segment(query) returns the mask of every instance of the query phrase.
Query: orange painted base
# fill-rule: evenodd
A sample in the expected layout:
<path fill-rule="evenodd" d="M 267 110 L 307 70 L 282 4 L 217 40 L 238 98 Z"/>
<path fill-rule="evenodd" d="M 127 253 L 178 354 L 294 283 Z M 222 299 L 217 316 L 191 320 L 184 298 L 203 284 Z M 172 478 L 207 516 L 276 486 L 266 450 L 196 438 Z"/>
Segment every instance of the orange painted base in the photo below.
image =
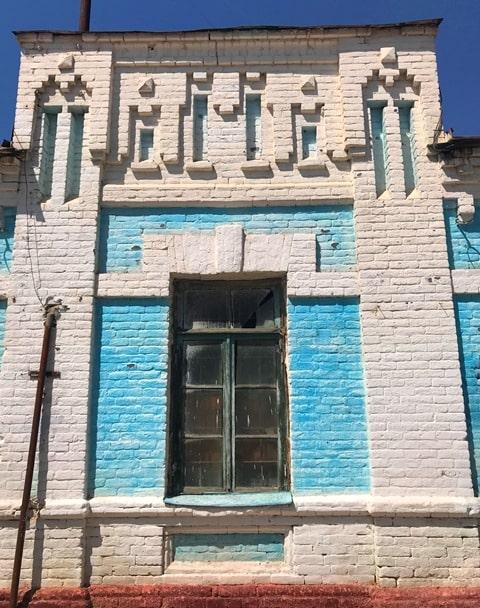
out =
<path fill-rule="evenodd" d="M 22 607 L 37 608 L 310 608 L 480 608 L 480 588 L 442 588 L 428 587 L 401 589 L 389 589 L 372 586 L 350 585 L 282 585 L 262 584 L 240 585 L 165 585 L 123 586 L 98 585 L 83 589 L 73 588 L 45 588 L 32 593 L 23 592 L 20 596 Z M 9 595 L 7 590 L 0 590 L 0 608 L 7 608 Z"/>

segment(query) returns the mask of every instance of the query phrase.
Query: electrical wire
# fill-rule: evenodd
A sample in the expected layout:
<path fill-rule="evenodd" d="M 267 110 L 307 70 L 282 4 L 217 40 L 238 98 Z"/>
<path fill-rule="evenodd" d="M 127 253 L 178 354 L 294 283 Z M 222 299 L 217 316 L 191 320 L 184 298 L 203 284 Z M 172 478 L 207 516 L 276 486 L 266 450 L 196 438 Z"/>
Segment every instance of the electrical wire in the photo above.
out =
<path fill-rule="evenodd" d="M 33 289 L 36 297 L 43 309 L 46 305 L 42 300 L 39 291 L 41 287 L 41 279 L 39 262 L 38 243 L 36 227 L 36 217 L 33 221 L 33 238 L 35 250 L 38 281 L 38 288 L 37 286 L 35 277 L 33 257 L 32 258 L 30 231 L 30 217 L 28 184 L 27 165 L 27 156 L 25 153 L 22 159 L 22 173 L 24 181 L 25 199 L 26 223 L 26 232 L 27 254 L 29 263 Z M 25 151 L 14 129 L 13 134 L 21 150 L 25 152 Z"/>
<path fill-rule="evenodd" d="M 480 260 L 480 250 L 474 245 L 471 242 L 464 230 L 462 226 L 457 222 L 457 226 L 465 241 L 468 249 L 466 249 L 468 261 L 471 267 L 474 268 L 478 267 Z M 472 251 L 478 255 L 478 259 L 473 262 L 470 252 Z"/>

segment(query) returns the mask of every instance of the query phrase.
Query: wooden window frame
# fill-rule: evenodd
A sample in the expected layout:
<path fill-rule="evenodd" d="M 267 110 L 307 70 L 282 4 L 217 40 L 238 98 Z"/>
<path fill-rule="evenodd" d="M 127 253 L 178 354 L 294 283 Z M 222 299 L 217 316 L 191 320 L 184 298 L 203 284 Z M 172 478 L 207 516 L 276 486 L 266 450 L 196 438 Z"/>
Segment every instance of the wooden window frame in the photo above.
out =
<path fill-rule="evenodd" d="M 282 279 L 264 280 L 221 281 L 175 280 L 173 285 L 174 295 L 173 299 L 174 307 L 172 318 L 172 336 L 170 366 L 169 449 L 169 460 L 167 470 L 167 496 L 174 496 L 196 494 L 212 494 L 281 492 L 289 489 L 288 404 L 285 359 L 286 318 L 285 305 L 285 285 Z M 273 342 L 277 345 L 277 374 L 276 381 L 278 416 L 278 470 L 277 487 L 234 487 L 235 471 L 234 455 L 235 436 L 235 385 L 235 345 L 249 340 Z M 212 489 L 197 487 L 183 487 L 184 445 L 183 413 L 185 408 L 183 371 L 184 344 L 193 342 L 212 343 L 221 343 L 224 372 L 223 384 L 218 387 L 223 389 L 223 489 Z M 275 327 L 267 328 L 225 328 L 181 329 L 185 305 L 185 295 L 187 291 L 195 288 L 206 289 L 223 289 L 227 292 L 237 289 L 269 288 L 274 292 Z M 233 319 L 230 296 L 229 321 Z M 252 438 L 264 436 L 260 434 L 251 436 Z"/>

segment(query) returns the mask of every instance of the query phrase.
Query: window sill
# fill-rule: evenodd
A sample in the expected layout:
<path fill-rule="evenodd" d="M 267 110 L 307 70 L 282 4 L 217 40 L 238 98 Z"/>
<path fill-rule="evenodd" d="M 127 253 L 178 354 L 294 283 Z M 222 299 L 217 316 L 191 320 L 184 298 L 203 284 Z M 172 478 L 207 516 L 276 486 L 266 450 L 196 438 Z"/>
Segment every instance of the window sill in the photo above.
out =
<path fill-rule="evenodd" d="M 199 494 L 181 495 L 173 497 L 168 497 L 164 499 L 165 505 L 188 507 L 228 507 L 232 508 L 277 506 L 284 505 L 289 505 L 293 503 L 291 492 L 253 492 L 251 493 L 209 494 Z"/>
<path fill-rule="evenodd" d="M 160 170 L 158 165 L 155 161 L 151 160 L 144 160 L 146 161 L 134 162 L 130 165 L 133 172 L 156 172 Z"/>
<path fill-rule="evenodd" d="M 257 159 L 253 160 L 244 161 L 241 166 L 241 170 L 248 173 L 249 172 L 263 171 L 270 170 L 271 166 L 270 161 L 261 159 Z"/>
<path fill-rule="evenodd" d="M 211 172 L 215 169 L 212 163 L 208 161 L 193 161 L 186 164 L 186 171 L 190 173 L 195 172 Z"/>
<path fill-rule="evenodd" d="M 326 163 L 320 159 L 314 158 L 306 158 L 299 161 L 297 165 L 299 169 L 304 171 L 311 170 L 320 170 L 326 168 Z"/>

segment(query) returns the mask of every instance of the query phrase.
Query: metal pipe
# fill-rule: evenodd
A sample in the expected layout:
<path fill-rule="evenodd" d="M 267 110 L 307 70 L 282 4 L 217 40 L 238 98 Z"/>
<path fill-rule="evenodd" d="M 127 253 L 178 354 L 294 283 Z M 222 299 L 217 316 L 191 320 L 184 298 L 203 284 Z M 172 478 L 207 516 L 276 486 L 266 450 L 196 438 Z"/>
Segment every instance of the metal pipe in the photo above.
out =
<path fill-rule="evenodd" d="M 47 310 L 45 324 L 36 393 L 33 413 L 29 448 L 25 476 L 22 500 L 20 512 L 10 594 L 10 608 L 17 608 L 19 586 L 23 554 L 28 514 L 30 504 L 31 492 L 35 461 L 41 416 L 48 360 L 52 329 L 56 324 L 56 317 L 58 310 L 58 304 L 50 306 Z"/>
<path fill-rule="evenodd" d="M 80 16 L 79 23 L 79 32 L 89 32 L 90 30 L 91 3 L 91 0 L 81 0 Z"/>

